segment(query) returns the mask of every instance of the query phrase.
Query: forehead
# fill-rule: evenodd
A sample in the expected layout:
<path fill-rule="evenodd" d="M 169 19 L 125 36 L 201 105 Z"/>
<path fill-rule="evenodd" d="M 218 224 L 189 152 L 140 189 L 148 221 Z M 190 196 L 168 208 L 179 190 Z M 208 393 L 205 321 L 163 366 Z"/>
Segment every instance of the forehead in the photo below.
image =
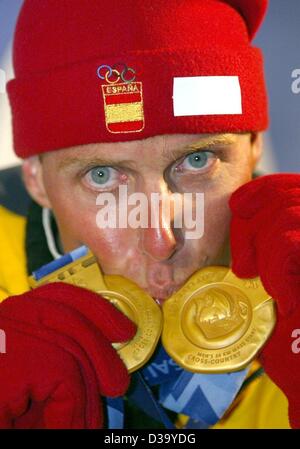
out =
<path fill-rule="evenodd" d="M 69 148 L 47 153 L 43 157 L 42 159 L 54 161 L 59 164 L 60 168 L 65 168 L 71 165 L 75 164 L 88 162 L 92 160 L 100 159 L 106 164 L 110 164 L 117 163 L 129 160 L 141 161 L 155 157 L 168 160 L 175 159 L 188 152 L 206 149 L 211 147 L 231 145 L 237 142 L 241 136 L 237 134 L 175 134 L 169 135 L 156 136 L 141 140 L 112 143 L 98 143 L 79 146 Z"/>

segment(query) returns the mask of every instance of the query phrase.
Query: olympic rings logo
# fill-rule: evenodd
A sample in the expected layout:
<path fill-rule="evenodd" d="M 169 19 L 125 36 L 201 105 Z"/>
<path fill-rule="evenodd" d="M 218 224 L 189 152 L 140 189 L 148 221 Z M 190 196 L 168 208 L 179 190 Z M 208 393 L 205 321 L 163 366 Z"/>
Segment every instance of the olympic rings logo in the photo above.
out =
<path fill-rule="evenodd" d="M 103 80 L 110 84 L 114 84 L 119 83 L 120 79 L 125 83 L 130 83 L 136 80 L 136 74 L 135 70 L 129 67 L 123 63 L 118 63 L 113 66 L 105 65 L 105 64 L 98 67 L 97 72 L 98 77 Z M 128 74 L 132 74 L 131 78 L 128 78 Z"/>

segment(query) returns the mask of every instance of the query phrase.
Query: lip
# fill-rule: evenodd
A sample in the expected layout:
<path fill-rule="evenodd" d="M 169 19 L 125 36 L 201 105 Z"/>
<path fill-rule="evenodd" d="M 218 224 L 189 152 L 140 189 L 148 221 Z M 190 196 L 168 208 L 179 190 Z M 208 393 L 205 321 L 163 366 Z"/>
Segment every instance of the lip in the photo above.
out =
<path fill-rule="evenodd" d="M 162 307 L 164 303 L 167 299 L 168 298 L 159 298 L 155 297 L 153 298 L 157 304 L 161 307 Z"/>
<path fill-rule="evenodd" d="M 161 307 L 167 299 L 171 297 L 175 292 L 179 290 L 180 286 L 181 285 L 170 285 L 170 286 L 162 288 L 149 287 L 145 289 L 150 296 L 154 299 L 157 304 Z"/>

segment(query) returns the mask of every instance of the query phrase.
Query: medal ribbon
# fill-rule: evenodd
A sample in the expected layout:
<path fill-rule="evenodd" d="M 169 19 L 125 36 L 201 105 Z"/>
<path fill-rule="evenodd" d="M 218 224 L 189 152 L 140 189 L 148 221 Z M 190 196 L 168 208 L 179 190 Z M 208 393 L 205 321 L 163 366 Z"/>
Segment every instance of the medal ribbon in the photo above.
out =
<path fill-rule="evenodd" d="M 192 373 L 181 368 L 172 360 L 161 346 L 157 354 L 154 358 L 149 366 L 143 369 L 144 376 L 147 376 L 151 385 L 160 385 L 159 390 L 159 402 L 165 408 L 186 415 L 190 418 L 190 424 L 197 424 L 200 428 L 209 427 L 217 423 L 221 418 L 234 400 L 242 385 L 248 373 L 248 368 L 237 372 L 221 374 L 206 374 Z M 165 366 L 170 366 L 169 374 L 165 373 L 157 375 L 157 367 L 164 366 L 162 362 L 164 362 Z M 155 372 L 155 376 L 151 373 Z"/>
<path fill-rule="evenodd" d="M 162 423 L 168 429 L 174 428 L 164 409 L 183 414 L 190 418 L 184 428 L 198 428 L 202 429 L 211 427 L 219 421 L 233 402 L 247 376 L 248 368 L 234 373 L 216 374 L 201 374 L 188 372 L 177 365 L 168 355 L 161 345 L 151 363 L 133 375 L 135 385 L 128 395 L 128 400 L 132 402 L 146 414 L 157 421 Z M 149 386 L 159 385 L 159 397 L 157 400 Z M 119 428 L 117 422 L 109 420 L 109 429 Z M 115 399 L 108 399 L 109 406 L 113 409 Z"/>

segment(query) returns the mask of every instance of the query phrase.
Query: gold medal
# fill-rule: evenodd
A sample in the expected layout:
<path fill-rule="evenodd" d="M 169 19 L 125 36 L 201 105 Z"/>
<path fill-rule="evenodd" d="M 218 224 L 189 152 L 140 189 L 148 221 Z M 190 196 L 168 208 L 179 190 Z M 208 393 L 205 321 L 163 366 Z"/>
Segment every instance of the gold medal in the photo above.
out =
<path fill-rule="evenodd" d="M 180 366 L 189 371 L 203 373 L 223 373 L 241 370 L 249 364 L 266 342 L 275 325 L 276 318 L 274 302 L 264 289 L 259 278 L 251 279 L 241 279 L 235 276 L 229 268 L 223 267 L 206 267 L 195 273 L 183 287 L 164 303 L 163 310 L 164 324 L 162 338 L 163 345 L 167 352 Z"/>
<path fill-rule="evenodd" d="M 133 339 L 127 342 L 113 345 L 117 350 L 130 373 L 138 369 L 148 361 L 154 352 L 162 331 L 162 314 L 160 308 L 153 299 L 133 282 L 126 279 L 120 276 L 103 276 L 95 258 L 90 252 L 89 254 L 57 270 L 37 281 L 31 276 L 29 279 L 30 288 L 34 288 L 52 282 L 65 282 L 94 291 L 108 300 L 136 324 L 138 329 Z"/>
<path fill-rule="evenodd" d="M 116 346 L 129 371 L 132 372 L 138 369 L 145 364 L 151 357 L 155 350 L 162 331 L 162 313 L 160 308 L 156 302 L 133 282 L 120 276 L 104 276 L 105 282 L 111 291 L 100 293 L 114 304 L 128 317 L 137 324 L 138 328 L 137 332 L 134 338 L 129 342 Z"/>
<path fill-rule="evenodd" d="M 228 267 L 207 267 L 200 270 L 192 276 L 184 286 L 164 303 L 162 311 L 153 299 L 133 282 L 118 275 L 107 275 L 103 276 L 94 256 L 89 254 L 47 275 L 38 281 L 30 276 L 29 281 L 31 289 L 50 282 L 65 282 L 92 290 L 107 299 L 137 325 L 138 331 L 131 341 L 113 344 L 130 373 L 145 365 L 153 354 L 162 332 L 163 345 L 170 356 L 181 366 L 188 371 L 204 373 L 217 373 L 237 371 L 247 366 L 266 342 L 275 325 L 276 318 L 274 302 L 265 291 L 259 279 L 241 279 L 235 276 Z"/>

